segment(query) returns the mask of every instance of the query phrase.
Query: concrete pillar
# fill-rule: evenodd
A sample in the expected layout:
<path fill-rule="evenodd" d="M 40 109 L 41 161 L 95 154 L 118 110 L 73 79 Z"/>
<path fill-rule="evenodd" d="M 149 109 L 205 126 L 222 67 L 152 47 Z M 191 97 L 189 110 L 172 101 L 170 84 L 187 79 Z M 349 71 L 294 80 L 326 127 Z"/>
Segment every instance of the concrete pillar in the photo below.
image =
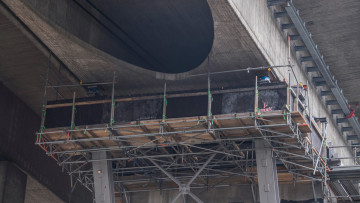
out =
<path fill-rule="evenodd" d="M 111 161 L 107 161 L 105 160 L 109 157 L 108 156 L 107 152 L 101 151 L 99 152 L 93 152 L 92 155 L 92 159 L 95 160 L 103 160 L 101 161 L 96 161 L 92 162 L 93 169 L 95 197 L 95 202 L 98 203 L 115 203 L 114 190 L 113 177 Z"/>
<path fill-rule="evenodd" d="M 275 157 L 273 155 L 272 150 L 268 143 L 264 139 L 255 140 L 256 159 L 258 179 L 259 190 L 260 202 L 263 203 L 271 202 L 274 203 L 280 203 L 279 191 L 277 174 L 276 161 Z"/>
<path fill-rule="evenodd" d="M 25 191 L 26 187 L 27 175 L 24 173 L 18 168 L 9 162 L 5 161 L 0 161 L 0 203 L 23 203 L 25 199 Z"/>

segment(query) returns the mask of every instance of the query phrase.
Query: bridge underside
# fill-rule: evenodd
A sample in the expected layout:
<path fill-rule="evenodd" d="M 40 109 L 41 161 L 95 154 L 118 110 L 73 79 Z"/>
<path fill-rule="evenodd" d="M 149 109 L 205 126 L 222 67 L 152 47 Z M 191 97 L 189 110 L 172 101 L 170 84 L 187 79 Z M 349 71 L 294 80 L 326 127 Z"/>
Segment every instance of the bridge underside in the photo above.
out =
<path fill-rule="evenodd" d="M 293 66 L 298 76 L 306 72 L 304 82 L 308 79 L 312 95 L 319 90 L 324 96 L 309 96 L 317 101 L 311 108 L 320 109 L 313 115 L 307 114 L 309 102 L 303 101 L 298 105 L 289 105 L 298 100 L 299 84 L 286 75 L 291 71 L 282 64 L 274 64 L 284 67 L 286 81 L 296 85 L 289 88 L 287 106 L 274 110 L 261 100 L 257 110 L 253 108 L 239 111 L 230 111 L 220 94 L 246 88 L 254 93 L 255 76 L 266 75 L 274 82 L 282 80 L 269 65 L 287 56 L 286 34 L 300 34 L 296 31 L 282 31 L 294 29 L 282 0 L 262 0 L 250 1 L 257 9 L 283 16 L 274 16 L 272 32 L 264 35 L 276 38 L 274 33 L 282 33 L 280 48 L 271 45 L 271 51 L 263 49 L 266 45 L 260 43 L 263 35 L 253 34 L 261 29 L 248 26 L 253 16 L 237 6 L 245 3 L 228 0 L 213 1 L 209 0 L 175 1 L 156 0 L 150 4 L 140 0 L 103 3 L 97 0 L 1 0 L 0 5 L 0 80 L 8 89 L 0 87 L 5 97 L 3 110 L 14 117 L 3 119 L 4 133 L 13 138 L 1 137 L 1 156 L 12 161 L 66 201 L 70 198 L 79 203 L 87 193 L 75 186 L 80 182 L 93 192 L 97 175 L 92 168 L 94 151 L 103 151 L 106 157 L 111 157 L 107 166 L 114 175 L 114 188 L 116 197 L 126 201 L 126 194 L 140 192 L 172 190 L 168 195 L 175 198 L 178 193 L 192 196 L 189 188 L 202 198 L 208 198 L 201 195 L 204 190 L 227 187 L 236 183 L 245 185 L 251 200 L 259 195 L 257 169 L 255 140 L 265 140 L 278 160 L 267 160 L 276 164 L 277 176 L 271 179 L 279 181 L 278 191 L 288 191 L 287 184 L 294 182 L 312 185 L 307 195 L 290 196 L 280 194 L 281 198 L 289 200 L 303 200 L 323 198 L 326 191 L 317 183 L 331 171 L 326 164 L 339 164 L 339 158 L 334 155 L 332 160 L 322 157 L 331 154 L 336 149 L 326 146 L 322 151 L 320 146 L 327 143 L 323 135 L 322 118 L 327 116 L 328 106 L 338 111 L 334 122 L 332 118 L 324 119 L 329 123 L 331 134 L 342 134 L 348 139 L 357 139 L 342 109 L 338 108 L 339 102 L 335 100 L 324 79 L 300 38 L 291 40 L 291 54 L 306 61 L 294 62 Z M 357 32 L 359 1 L 347 0 L 329 3 L 293 0 L 326 61 L 352 107 L 356 109 L 360 93 L 357 89 L 357 69 L 359 48 L 352 45 L 358 43 Z M 357 200 L 357 181 L 347 181 L 342 177 L 331 182 L 332 196 L 336 196 L 345 201 Z M 256 103 L 253 95 L 243 99 L 233 97 L 231 101 L 246 101 L 252 104 Z M 356 148 L 352 150 L 340 149 L 342 154 L 357 154 Z M 31 135 L 40 127 L 40 133 L 22 140 L 23 134 Z M 325 111 L 316 103 L 325 97 Z M 48 124 L 39 119 L 46 111 Z M 178 95 L 187 95 L 196 99 L 179 99 Z M 22 132 L 15 130 L 23 123 L 27 123 Z M 165 80 L 168 99 L 163 99 Z M 259 15 L 260 22 L 265 21 L 268 15 Z M 266 7 L 267 2 L 275 2 L 275 7 Z M 218 73 L 211 75 L 211 88 L 207 72 Z M 270 51 L 276 53 L 276 60 L 272 60 Z M 164 101 L 170 101 L 164 114 Z M 341 137 L 332 136 L 344 143 L 348 143 Z M 25 149 L 17 152 L 11 149 L 19 147 Z M 66 169 L 73 179 L 66 179 Z M 102 83 L 87 88 L 89 83 Z M 139 112 L 151 113 L 148 118 Z M 248 67 L 262 67 L 253 71 Z M 48 89 L 44 97 L 44 83 Z M 57 120 L 61 125 L 50 125 Z M 81 194 L 75 199 L 70 194 Z M 89 113 L 79 116 L 83 110 Z M 149 100 L 144 107 L 141 102 Z M 35 140 L 40 148 L 33 146 Z M 91 110 L 86 106 L 93 103 Z M 77 105 L 74 109 L 72 98 Z M 315 132 L 318 136 L 313 140 Z M 64 88 L 60 85 L 70 85 Z"/>

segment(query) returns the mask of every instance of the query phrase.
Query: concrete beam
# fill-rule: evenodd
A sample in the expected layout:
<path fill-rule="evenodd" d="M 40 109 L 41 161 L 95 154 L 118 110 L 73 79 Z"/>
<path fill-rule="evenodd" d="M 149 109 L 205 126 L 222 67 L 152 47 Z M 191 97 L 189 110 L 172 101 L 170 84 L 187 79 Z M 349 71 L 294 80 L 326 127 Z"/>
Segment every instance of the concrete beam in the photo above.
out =
<path fill-rule="evenodd" d="M 296 46 L 295 44 L 294 49 L 296 52 L 301 51 L 307 51 L 307 50 L 306 46 Z"/>
<path fill-rule="evenodd" d="M 280 203 L 279 191 L 277 173 L 276 164 L 276 160 L 272 153 L 272 149 L 266 141 L 261 139 L 262 140 L 255 140 L 255 146 L 257 170 L 259 190 L 260 202 L 265 202 Z"/>
<path fill-rule="evenodd" d="M 341 130 L 343 132 L 348 132 L 353 130 L 353 128 L 351 127 L 342 127 Z"/>
<path fill-rule="evenodd" d="M 344 118 L 337 118 L 336 121 L 337 124 L 342 123 L 348 123 L 348 119 Z"/>
<path fill-rule="evenodd" d="M 275 12 L 274 15 L 275 18 L 287 17 L 288 16 L 287 12 Z"/>
<path fill-rule="evenodd" d="M 282 24 L 281 26 L 282 30 L 291 29 L 295 28 L 295 25 L 291 23 L 289 24 Z"/>
<path fill-rule="evenodd" d="M 326 105 L 337 105 L 338 103 L 338 101 L 336 100 L 326 100 Z"/>
<path fill-rule="evenodd" d="M 316 87 L 321 86 L 326 86 L 327 85 L 326 81 L 321 81 L 317 82 L 314 82 L 314 83 Z"/>
<path fill-rule="evenodd" d="M 322 96 L 327 96 L 332 95 L 332 91 L 321 91 L 320 94 Z"/>
<path fill-rule="evenodd" d="M 102 160 L 100 161 L 96 161 L 92 162 L 93 169 L 95 197 L 95 202 L 98 203 L 115 203 L 114 189 L 113 180 L 112 168 L 111 161 L 107 161 L 108 156 L 107 152 L 103 151 L 99 151 L 97 152 L 93 152 L 92 155 L 92 159 L 95 160 Z"/>
<path fill-rule="evenodd" d="M 344 114 L 342 109 L 335 109 L 331 110 L 331 113 L 334 114 Z"/>
<path fill-rule="evenodd" d="M 325 79 L 327 86 L 329 86 L 345 115 L 350 115 L 350 110 L 348 107 L 348 103 L 339 87 L 330 72 L 329 68 L 326 64 L 316 45 L 312 39 L 311 40 L 311 35 L 306 28 L 297 11 L 291 0 L 285 8 L 286 12 L 287 11 L 292 22 L 295 26 L 305 45 L 308 49 L 311 56 L 314 62 L 318 67 L 320 72 Z M 354 129 L 354 130 L 360 139 L 360 125 L 357 118 L 353 117 L 348 120 L 350 124 Z"/>
<path fill-rule="evenodd" d="M 299 35 L 289 35 L 291 41 L 297 40 L 301 40 L 301 36 Z"/>
<path fill-rule="evenodd" d="M 358 139 L 357 135 L 347 135 L 346 138 L 348 141 L 351 140 L 358 140 Z"/>
<path fill-rule="evenodd" d="M 323 77 L 314 77 L 312 78 L 313 82 L 320 82 L 325 81 Z"/>
<path fill-rule="evenodd" d="M 306 71 L 309 72 L 317 72 L 318 70 L 319 69 L 315 66 L 311 66 L 313 67 L 306 67 Z"/>
<path fill-rule="evenodd" d="M 310 56 L 303 56 L 305 57 L 300 57 L 300 62 L 303 63 L 301 62 L 313 61 L 313 58 Z"/>
<path fill-rule="evenodd" d="M 267 3 L 268 6 L 274 6 L 283 4 L 287 2 L 289 0 L 268 0 Z"/>

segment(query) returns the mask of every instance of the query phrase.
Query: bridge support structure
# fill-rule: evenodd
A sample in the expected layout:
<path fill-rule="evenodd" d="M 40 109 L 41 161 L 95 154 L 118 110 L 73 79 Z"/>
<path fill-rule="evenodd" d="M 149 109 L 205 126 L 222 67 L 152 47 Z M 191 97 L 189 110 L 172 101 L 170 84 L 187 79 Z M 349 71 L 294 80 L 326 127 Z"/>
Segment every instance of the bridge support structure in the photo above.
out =
<path fill-rule="evenodd" d="M 262 139 L 257 139 L 259 140 L 255 140 L 255 147 L 256 159 L 258 179 L 259 190 L 260 202 L 269 202 L 280 203 L 279 191 L 277 173 L 276 163 L 276 159 L 273 155 L 272 149 L 270 145 L 266 141 Z"/>
<path fill-rule="evenodd" d="M 115 203 L 114 194 L 113 176 L 112 169 L 111 161 L 107 161 L 108 155 L 106 151 L 98 151 L 92 153 L 92 157 L 93 163 L 92 161 L 93 170 L 94 184 L 95 202 L 98 203 Z"/>

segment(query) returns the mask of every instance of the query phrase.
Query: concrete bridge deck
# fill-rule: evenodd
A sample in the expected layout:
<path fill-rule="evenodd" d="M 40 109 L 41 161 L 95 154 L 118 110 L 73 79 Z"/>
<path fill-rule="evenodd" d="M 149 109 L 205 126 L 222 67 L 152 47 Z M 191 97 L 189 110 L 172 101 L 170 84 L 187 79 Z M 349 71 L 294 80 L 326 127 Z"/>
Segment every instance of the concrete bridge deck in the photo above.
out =
<path fill-rule="evenodd" d="M 113 72 L 117 72 L 117 96 L 125 97 L 134 95 L 161 94 L 166 79 L 169 91 L 206 89 L 206 77 L 192 78 L 187 76 L 210 72 L 245 69 L 249 67 L 272 66 L 288 64 L 290 46 L 290 60 L 296 77 L 288 78 L 289 69 L 285 68 L 272 71 L 274 78 L 285 79 L 293 87 L 295 79 L 308 85 L 310 101 L 306 107 L 314 118 L 328 118 L 327 141 L 339 146 L 348 146 L 358 144 L 356 129 L 353 124 L 357 120 L 353 117 L 350 122 L 343 117 L 349 112 L 344 112 L 345 106 L 349 103 L 353 109 L 357 109 L 357 85 L 358 46 L 359 39 L 356 34 L 359 22 L 358 10 L 359 0 L 347 0 L 328 3 L 324 1 L 313 2 L 298 0 L 293 1 L 301 17 L 323 57 L 319 56 L 331 67 L 329 69 L 338 81 L 330 80 L 344 90 L 344 102 L 340 104 L 332 90 L 333 86 L 324 81 L 324 74 L 316 68 L 317 64 L 303 40 L 295 39 L 299 32 L 291 23 L 291 19 L 286 12 L 286 1 L 245 0 L 197 1 L 189 1 L 185 4 L 181 1 L 175 1 L 170 4 L 159 0 L 150 5 L 137 0 L 104 5 L 95 0 L 58 1 L 54 0 L 2 0 L 0 8 L 0 25 L 2 29 L 0 40 L 0 81 L 26 103 L 10 102 L 14 96 L 4 91 L 8 98 L 5 103 L 16 109 L 25 109 L 31 121 L 28 125 L 38 125 L 42 107 L 43 85 L 49 67 L 49 85 L 106 81 L 112 81 Z M 3 137 L 2 153 L 18 163 L 24 170 L 29 171 L 44 184 L 49 187 L 53 177 L 32 164 L 38 160 L 26 161 L 21 157 L 27 157 L 28 152 L 21 151 L 16 153 L 11 151 L 11 139 Z M 254 83 L 255 71 L 245 76 L 240 72 L 225 76 L 219 75 L 211 87 L 219 89 L 243 86 Z M 3 121 L 5 131 L 16 140 L 20 139 L 24 132 L 14 131 L 12 126 L 17 125 L 17 120 L 24 121 L 17 111 L 12 119 Z M 49 100 L 72 99 L 73 88 L 58 89 L 53 87 L 48 93 Z M 332 148 L 339 157 L 352 157 L 356 152 L 350 147 Z M 68 199 L 68 188 L 64 186 L 61 190 L 53 185 L 52 189 L 63 199 Z M 353 165 L 353 159 L 341 159 L 341 165 Z M 104 88 L 101 93 L 105 96 L 111 95 L 111 88 Z M 31 135 L 37 127 L 28 126 L 26 132 Z M 32 145 L 34 140 L 21 140 L 25 146 Z M 87 89 L 78 92 L 78 96 L 87 97 Z M 287 35 L 294 35 L 289 45 Z M 57 180 L 67 185 L 63 180 L 59 176 Z M 26 106 L 36 112 L 36 117 Z M 120 13 L 114 12 L 123 9 Z"/>

